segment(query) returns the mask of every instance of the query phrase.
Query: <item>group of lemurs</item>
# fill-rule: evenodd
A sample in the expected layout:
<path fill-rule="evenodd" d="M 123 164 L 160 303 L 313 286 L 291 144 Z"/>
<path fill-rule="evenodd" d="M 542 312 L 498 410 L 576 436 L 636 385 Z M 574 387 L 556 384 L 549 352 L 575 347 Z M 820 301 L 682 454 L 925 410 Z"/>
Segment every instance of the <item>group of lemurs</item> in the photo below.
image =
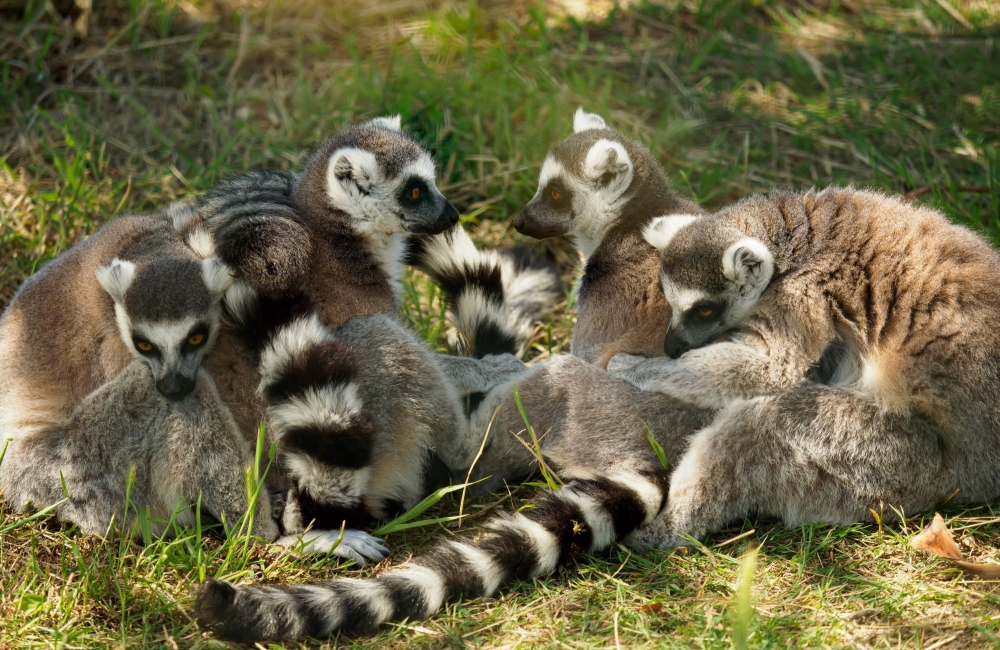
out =
<path fill-rule="evenodd" d="M 814 521 L 841 524 L 913 514 L 944 500 L 980 501 L 1000 498 L 1000 334 L 1000 257 L 984 240 L 932 210 L 886 194 L 841 187 L 753 196 L 711 213 L 675 193 L 650 150 L 580 109 L 571 135 L 554 145 L 542 163 L 537 191 L 512 224 L 530 238 L 570 236 L 585 260 L 570 353 L 526 366 L 520 360 L 535 325 L 565 295 L 552 262 L 530 249 L 478 250 L 458 222 L 458 212 L 436 188 L 433 158 L 390 117 L 349 126 L 324 143 L 299 172 L 252 172 L 223 181 L 205 194 L 150 215 L 118 217 L 27 280 L 0 319 L 0 487 L 11 508 L 55 508 L 58 517 L 89 533 L 130 532 L 143 508 L 159 525 L 192 523 L 197 514 L 232 525 L 254 502 L 253 533 L 268 541 L 364 562 L 385 560 L 389 550 L 362 528 L 411 507 L 442 482 L 471 480 L 471 494 L 494 491 L 539 472 L 539 455 L 563 485 L 542 492 L 528 509 L 495 516 L 473 532 L 441 542 L 373 578 L 278 586 L 238 586 L 211 578 L 200 588 L 194 615 L 222 638 L 250 642 L 370 632 L 387 622 L 428 617 L 450 600 L 491 594 L 508 581 L 549 574 L 572 553 L 602 551 L 618 540 L 637 550 L 681 546 L 752 514 L 779 517 L 787 526 Z M 453 354 L 433 353 L 399 318 L 401 269 L 407 265 L 427 273 L 443 289 L 454 334 Z M 255 499 L 246 481 L 261 421 L 277 454 Z M 540 439 L 532 449 L 516 397 Z"/>

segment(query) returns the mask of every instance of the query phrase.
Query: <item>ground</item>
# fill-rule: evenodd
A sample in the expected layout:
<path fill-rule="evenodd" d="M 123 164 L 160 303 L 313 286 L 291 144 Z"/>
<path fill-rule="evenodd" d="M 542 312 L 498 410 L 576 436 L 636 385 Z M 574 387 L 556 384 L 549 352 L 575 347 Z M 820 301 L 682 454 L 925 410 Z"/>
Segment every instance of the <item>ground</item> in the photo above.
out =
<path fill-rule="evenodd" d="M 480 244 L 495 245 L 517 240 L 508 220 L 531 196 L 546 147 L 569 132 L 572 111 L 581 104 L 649 145 L 679 189 L 713 208 L 754 191 L 841 183 L 876 187 L 928 203 L 997 242 L 1000 232 L 1000 5 L 996 0 L 700 0 L 614 5 L 602 0 L 440 2 L 409 0 L 381 3 L 305 0 L 109 0 L 81 13 L 71 1 L 0 0 L 0 309 L 33 270 L 116 214 L 152 209 L 206 189 L 219 178 L 251 168 L 297 166 L 326 133 L 353 120 L 392 112 L 435 153 L 443 192 L 457 205 Z M 371 639 L 337 639 L 331 644 L 366 647 L 882 647 L 956 648 L 1000 645 L 1000 591 L 996 583 L 970 578 L 906 545 L 930 515 L 908 513 L 901 525 L 783 528 L 769 521 L 746 521 L 687 554 L 613 552 L 567 567 L 549 579 L 516 585 L 493 600 L 457 604 L 427 621 L 392 627 Z M 330 559 L 295 560 L 242 538 L 201 540 L 193 531 L 144 545 L 86 537 L 43 518 L 25 522 L 0 505 L 0 647 L 218 646 L 187 614 L 197 581 L 214 574 L 239 581 L 315 581 L 360 571 Z M 971 559 L 999 562 L 1000 504 L 941 509 Z M 442 312 L 433 287 L 424 278 L 410 277 L 405 316 L 435 347 L 443 346 Z M 536 336 L 529 358 L 542 358 L 566 348 L 573 319 L 571 299 Z M 387 535 L 396 562 L 458 527 L 453 521 Z M 477 526 L 485 509 L 521 507 L 535 487 L 475 504 L 463 527 Z M 548 244 L 570 276 L 578 271 L 564 242 Z M 446 517 L 459 507 L 449 495 L 422 517 Z M 755 566 L 746 561 L 741 582 L 740 557 L 760 546 Z"/>

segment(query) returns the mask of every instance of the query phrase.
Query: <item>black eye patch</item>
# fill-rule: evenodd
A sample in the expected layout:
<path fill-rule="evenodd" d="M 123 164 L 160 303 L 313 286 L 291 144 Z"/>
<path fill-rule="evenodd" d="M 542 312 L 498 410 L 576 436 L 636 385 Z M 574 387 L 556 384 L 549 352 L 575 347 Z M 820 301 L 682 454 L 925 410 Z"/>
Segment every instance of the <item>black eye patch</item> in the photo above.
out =
<path fill-rule="evenodd" d="M 719 320 L 725 312 L 726 306 L 725 302 L 709 301 L 701 301 L 692 306 L 685 314 L 685 319 L 698 323 L 711 323 Z"/>
<path fill-rule="evenodd" d="M 543 200 L 550 205 L 558 210 L 567 210 L 571 204 L 572 196 L 572 191 L 565 186 L 560 180 L 554 179 L 548 183 L 543 191 L 542 196 Z"/>
<path fill-rule="evenodd" d="M 417 177 L 412 177 L 404 186 L 400 198 L 403 204 L 415 205 L 419 203 L 429 196 L 429 189 L 425 181 Z"/>
<path fill-rule="evenodd" d="M 209 329 L 207 325 L 203 324 L 198 324 L 191 329 L 182 347 L 184 352 L 192 352 L 204 346 L 207 342 L 209 338 Z"/>
<path fill-rule="evenodd" d="M 149 357 L 159 357 L 160 352 L 156 345 L 144 338 L 136 335 L 133 335 L 133 345 L 138 352 L 144 356 Z"/>

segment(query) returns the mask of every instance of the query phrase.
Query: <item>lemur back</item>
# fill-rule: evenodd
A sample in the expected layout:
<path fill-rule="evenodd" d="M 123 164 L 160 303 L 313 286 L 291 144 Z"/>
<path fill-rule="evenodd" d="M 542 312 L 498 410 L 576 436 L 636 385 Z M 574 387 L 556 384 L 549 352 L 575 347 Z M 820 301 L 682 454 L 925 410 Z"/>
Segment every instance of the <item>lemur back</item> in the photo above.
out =
<path fill-rule="evenodd" d="M 253 173 L 225 182 L 201 199 L 198 219 L 177 223 L 185 232 L 209 234 L 212 249 L 235 270 L 237 279 L 224 300 L 230 325 L 230 356 L 251 359 L 233 379 L 231 366 L 209 366 L 224 375 L 219 384 L 238 388 L 226 395 L 234 411 L 267 409 L 268 430 L 278 443 L 287 480 L 276 485 L 290 500 L 283 522 L 287 532 L 297 533 L 310 522 L 339 529 L 342 521 L 354 526 L 412 505 L 425 494 L 424 472 L 431 448 L 446 461 L 467 456 L 468 425 L 461 411 L 461 394 L 484 391 L 523 367 L 513 356 L 485 359 L 437 358 L 397 322 L 399 268 L 405 235 L 433 235 L 456 223 L 458 213 L 434 187 L 434 165 L 425 151 L 399 130 L 398 120 L 382 119 L 344 129 L 325 143 L 300 173 Z M 443 410 L 436 416 L 413 403 L 438 404 Z M 246 387 L 256 383 L 256 395 L 249 396 Z"/>
<path fill-rule="evenodd" d="M 609 372 L 639 387 L 720 412 L 712 424 L 697 434 L 672 477 L 669 506 L 660 521 L 659 546 L 682 544 L 685 534 L 699 537 L 751 512 L 780 516 L 789 525 L 819 521 L 840 524 L 912 514 L 953 496 L 964 503 L 1000 497 L 1000 415 L 994 395 L 1000 386 L 1000 336 L 994 326 L 1000 297 L 1000 255 L 978 236 L 935 211 L 878 193 L 835 187 L 820 192 L 782 193 L 749 198 L 706 218 L 684 223 L 669 217 L 650 225 L 646 238 L 662 252 L 662 288 L 674 311 L 665 347 L 671 359 L 644 359 L 623 355 L 612 360 Z"/>
<path fill-rule="evenodd" d="M 51 506 L 61 501 L 57 515 L 80 526 L 86 532 L 105 533 L 114 521 L 128 529 L 138 510 L 146 506 L 161 526 L 179 506 L 178 524 L 194 522 L 189 507 L 201 496 L 205 513 L 235 521 L 247 509 L 242 473 L 253 457 L 208 377 L 198 374 L 202 358 L 210 349 L 220 327 L 221 298 L 230 281 L 228 270 L 216 259 L 203 259 L 191 250 L 162 215 L 119 218 L 27 280 L 0 321 L 0 374 L 5 395 L 0 407 L 1 437 L 11 439 L 0 472 L 5 497 L 15 508 Z M 260 520 L 255 531 L 272 539 L 278 534 L 266 498 L 259 503 Z M 126 513 L 125 491 L 132 466 L 136 468 L 131 500 L 136 509 Z"/>

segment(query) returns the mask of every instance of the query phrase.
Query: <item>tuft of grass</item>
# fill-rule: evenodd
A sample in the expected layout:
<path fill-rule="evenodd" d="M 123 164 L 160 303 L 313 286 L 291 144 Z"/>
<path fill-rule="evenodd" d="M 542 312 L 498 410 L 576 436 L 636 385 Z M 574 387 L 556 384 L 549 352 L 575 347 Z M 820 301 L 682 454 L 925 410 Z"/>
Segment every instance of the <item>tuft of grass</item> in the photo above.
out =
<path fill-rule="evenodd" d="M 107 0 L 74 21 L 43 0 L 0 1 L 0 309 L 29 274 L 109 219 L 197 194 L 227 175 L 253 168 L 295 168 L 331 130 L 357 119 L 396 112 L 437 158 L 441 190 L 454 202 L 477 243 L 494 246 L 519 241 L 508 220 L 531 197 L 547 147 L 570 131 L 572 111 L 582 105 L 649 146 L 680 190 L 713 208 L 754 191 L 848 182 L 909 195 L 1000 242 L 1000 65 L 1000 8 L 983 0 L 702 0 L 464 3 L 424 0 L 363 4 L 344 0 Z M 763 647 L 981 647 L 998 644 L 1000 592 L 995 583 L 971 580 L 910 550 L 905 540 L 926 522 L 923 515 L 877 526 L 782 528 L 763 521 L 723 530 L 690 555 L 622 551 L 584 559 L 549 578 L 518 584 L 494 600 L 453 604 L 430 620 L 392 626 L 371 639 L 334 639 L 326 644 L 356 647 L 609 647 L 616 637 L 622 647 L 729 647 L 733 644 L 732 584 L 744 585 L 734 542 L 761 544 L 754 576 L 755 614 L 747 644 Z M 48 510 L 25 517 L 0 504 L 0 647 L 222 647 L 188 618 L 193 586 L 212 574 L 240 581 L 314 582 L 340 576 L 368 576 L 386 567 L 356 569 L 332 557 L 299 557 L 248 538 L 246 522 L 227 522 L 228 531 L 176 528 L 139 546 L 125 537 L 85 537 L 50 520 Z M 403 524 L 434 521 L 430 526 L 382 529 L 397 561 L 458 530 L 456 494 L 448 493 Z M 436 350 L 447 349 L 444 300 L 428 278 L 412 273 L 406 278 L 403 317 Z M 1000 519 L 996 504 L 943 510 L 970 559 L 997 562 Z M 527 356 L 538 359 L 567 350 L 575 312 L 571 293 L 535 336 Z M 533 488 L 512 486 L 512 492 L 465 503 L 465 528 L 497 509 L 526 506 Z M 544 243 L 571 281 L 580 272 L 576 255 L 565 242 Z M 262 447 L 251 473 L 255 485 L 264 470 Z"/>

